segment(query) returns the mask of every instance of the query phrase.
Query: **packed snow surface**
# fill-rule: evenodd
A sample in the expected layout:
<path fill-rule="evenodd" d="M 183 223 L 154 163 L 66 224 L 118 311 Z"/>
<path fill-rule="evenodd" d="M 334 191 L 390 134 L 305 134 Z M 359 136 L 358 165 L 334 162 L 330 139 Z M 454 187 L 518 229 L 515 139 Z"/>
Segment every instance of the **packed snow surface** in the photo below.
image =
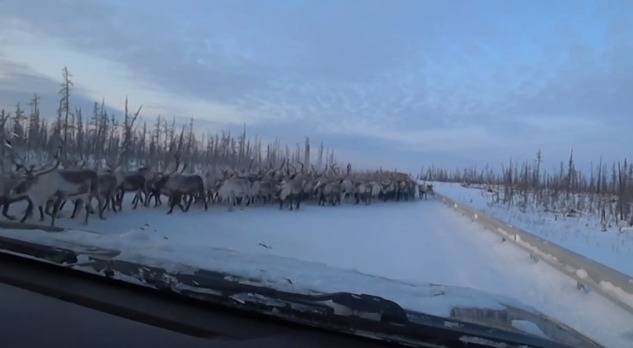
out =
<path fill-rule="evenodd" d="M 108 216 L 107 220 L 92 219 L 88 227 L 67 219 L 59 220 L 60 224 L 77 229 L 60 233 L 2 230 L 1 234 L 31 240 L 79 243 L 122 250 L 124 255 L 144 255 L 260 279 L 270 284 L 300 291 L 346 291 L 378 295 L 395 301 L 406 308 L 447 316 L 447 307 L 434 297 L 443 289 L 428 283 L 470 288 L 501 296 L 499 302 L 513 304 L 513 299 L 560 320 L 586 335 L 609 347 L 633 347 L 633 316 L 595 293 L 577 290 L 575 282 L 542 262 L 535 262 L 523 251 L 437 201 L 431 199 L 427 201 L 377 203 L 367 206 L 344 205 L 336 207 L 303 206 L 299 211 L 280 210 L 272 206 L 254 207 L 228 212 L 225 207 L 214 207 L 205 212 L 195 206 L 189 213 L 176 212 L 170 216 L 165 214 L 166 208 L 140 208 L 135 211 L 126 206 L 124 212 Z M 483 296 L 477 299 L 465 298 L 473 295 L 456 288 L 452 290 L 452 303 L 458 302 L 493 306 L 495 301 Z"/>
<path fill-rule="evenodd" d="M 507 223 L 511 224 L 536 235 L 633 277 L 633 232 L 615 227 L 602 231 L 598 216 L 580 214 L 572 217 L 560 213 L 546 212 L 536 207 L 532 206 L 522 211 L 518 207 L 492 203 L 491 194 L 480 188 L 474 187 L 464 187 L 460 184 L 450 183 L 434 183 L 435 190 L 455 200 Z"/>

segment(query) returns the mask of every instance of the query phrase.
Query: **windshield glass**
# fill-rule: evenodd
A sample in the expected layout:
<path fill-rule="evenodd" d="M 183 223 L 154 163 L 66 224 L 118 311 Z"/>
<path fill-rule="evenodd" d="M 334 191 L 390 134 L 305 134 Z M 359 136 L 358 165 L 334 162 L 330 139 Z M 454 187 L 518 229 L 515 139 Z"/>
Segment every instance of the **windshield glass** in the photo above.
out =
<path fill-rule="evenodd" d="M 2 252 L 28 256 L 141 285 L 209 294 L 223 293 L 216 278 L 251 288 L 230 294 L 231 302 L 260 311 L 262 302 L 290 301 L 298 312 L 309 302 L 329 303 L 333 315 L 340 315 L 343 301 L 355 318 L 362 307 L 379 297 L 381 315 L 394 304 L 408 313 L 398 322 L 423 323 L 420 313 L 572 345 L 633 346 L 633 166 L 630 162 L 633 100 L 633 6 L 629 1 L 585 2 L 281 1 L 143 2 L 107 1 L 25 2 L 11 0 L 0 3 L 0 235 Z M 70 259 L 51 258 L 13 244 L 16 240 L 74 254 Z M 370 302 L 356 298 L 293 297 L 338 293 L 375 295 Z M 149 277 L 142 265 L 172 278 L 168 284 Z M 552 327 L 563 328 L 583 339 L 571 342 Z M 462 342 L 480 342 L 478 337 L 463 336 Z M 445 324 L 451 330 L 464 331 L 459 325 Z"/>

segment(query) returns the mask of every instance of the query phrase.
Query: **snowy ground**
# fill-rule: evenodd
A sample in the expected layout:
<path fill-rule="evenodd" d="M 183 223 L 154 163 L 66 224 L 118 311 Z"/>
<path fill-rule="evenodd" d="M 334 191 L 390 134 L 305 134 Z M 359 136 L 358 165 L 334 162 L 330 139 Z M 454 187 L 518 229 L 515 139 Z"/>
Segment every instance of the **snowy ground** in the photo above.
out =
<path fill-rule="evenodd" d="M 541 262 L 535 264 L 527 254 L 435 200 L 399 203 L 390 202 L 363 206 L 344 205 L 336 208 L 305 205 L 300 212 L 280 211 L 274 207 L 253 207 L 228 213 L 225 208 L 213 207 L 207 213 L 197 208 L 186 214 L 178 212 L 171 216 L 165 215 L 166 209 L 143 208 L 133 212 L 128 206 L 123 213 L 111 216 L 105 221 L 92 220 L 88 227 L 64 218 L 60 224 L 90 230 L 53 233 L 14 231 L 5 230 L 0 233 L 25 238 L 45 238 L 115 248 L 131 253 L 158 257 L 207 268 L 262 278 L 284 279 L 286 286 L 323 291 L 346 291 L 370 293 L 392 299 L 406 308 L 424 310 L 445 315 L 440 308 L 433 309 L 424 293 L 414 291 L 416 284 L 436 283 L 471 288 L 516 299 L 546 314 L 562 321 L 606 346 L 633 346 L 633 316 L 594 293 L 578 292 L 575 282 Z M 381 277 L 399 280 L 400 287 L 382 286 L 386 280 Z M 293 269 L 291 260 L 300 260 Z M 343 272 L 332 272 L 334 268 L 347 270 Z M 360 273 L 378 276 L 368 278 Z"/>
<path fill-rule="evenodd" d="M 498 204 L 493 204 L 489 193 L 479 188 L 465 188 L 459 184 L 447 183 L 434 183 L 435 190 L 455 200 L 503 221 L 518 227 L 617 270 L 633 276 L 633 231 L 610 228 L 602 232 L 598 216 L 581 215 L 574 217 L 568 217 L 563 214 L 557 214 L 530 207 L 524 212 L 520 211 L 518 207 L 509 207 Z"/>

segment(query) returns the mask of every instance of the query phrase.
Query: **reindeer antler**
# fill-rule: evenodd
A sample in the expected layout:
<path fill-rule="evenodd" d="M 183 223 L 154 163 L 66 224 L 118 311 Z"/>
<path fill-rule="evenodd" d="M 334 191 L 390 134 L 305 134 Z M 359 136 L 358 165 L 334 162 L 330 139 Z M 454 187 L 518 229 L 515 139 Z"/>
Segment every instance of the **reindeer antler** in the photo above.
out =
<path fill-rule="evenodd" d="M 255 159 L 254 157 L 251 157 L 249 162 L 248 169 L 249 173 L 251 171 L 252 165 Z"/>
<path fill-rule="evenodd" d="M 179 155 L 175 155 L 176 165 L 174 169 L 166 175 L 171 175 L 175 174 L 178 170 L 180 166 L 180 157 Z"/>
<path fill-rule="evenodd" d="M 338 169 L 336 165 L 336 163 L 332 163 L 330 166 L 331 170 L 332 170 L 333 174 L 337 175 L 339 174 Z"/>
<path fill-rule="evenodd" d="M 40 176 L 51 172 L 55 170 L 59 167 L 60 163 L 60 157 L 62 149 L 62 145 L 59 145 L 53 157 L 55 161 L 55 163 L 51 168 L 45 169 L 46 165 L 41 168 L 39 168 L 36 172 L 33 165 L 28 172 L 34 176 Z"/>
<path fill-rule="evenodd" d="M 285 157 L 281 164 L 279 168 L 278 169 L 278 170 L 282 170 L 284 166 L 286 163 L 287 159 Z"/>
<path fill-rule="evenodd" d="M 4 145 L 9 151 L 11 155 L 10 159 L 12 163 L 16 166 L 16 170 L 19 170 L 20 168 L 24 168 L 26 169 L 24 164 L 25 162 L 24 158 L 22 158 L 18 155 L 13 146 L 9 140 L 5 140 L 5 144 Z M 18 162 L 19 159 L 19 164 Z"/>

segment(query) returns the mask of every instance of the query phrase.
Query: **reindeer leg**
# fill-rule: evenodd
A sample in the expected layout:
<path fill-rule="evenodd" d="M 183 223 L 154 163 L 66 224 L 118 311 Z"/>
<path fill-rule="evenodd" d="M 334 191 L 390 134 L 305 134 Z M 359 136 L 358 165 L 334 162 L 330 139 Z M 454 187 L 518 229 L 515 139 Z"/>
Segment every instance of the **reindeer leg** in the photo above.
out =
<path fill-rule="evenodd" d="M 102 204 L 102 201 L 100 196 L 96 194 L 95 198 L 97 201 L 97 205 L 99 208 Z M 106 209 L 99 209 L 98 215 L 101 220 L 105 219 L 103 214 L 105 210 Z M 88 204 L 88 209 L 89 207 L 92 211 L 92 197 L 89 197 Z M 106 203 L 107 205 L 107 201 L 106 199 Z"/>
<path fill-rule="evenodd" d="M 122 189 L 117 192 L 115 196 L 119 212 L 120 211 L 122 211 L 122 205 L 124 193 L 124 192 Z"/>
<path fill-rule="evenodd" d="M 106 210 L 108 205 L 113 212 L 117 212 L 116 207 L 115 200 L 113 195 L 109 195 L 106 199 Z"/>
<path fill-rule="evenodd" d="M 145 206 L 145 203 L 147 199 L 145 192 L 142 188 L 138 190 L 138 193 L 139 199 L 143 206 Z"/>
<path fill-rule="evenodd" d="M 81 199 L 77 199 L 74 204 L 74 208 L 72 213 L 71 215 L 71 219 L 74 219 L 78 210 L 81 201 L 82 202 L 84 201 Z"/>
<path fill-rule="evenodd" d="M 168 205 L 169 203 L 170 207 L 170 208 L 167 214 L 171 214 L 175 205 L 175 197 L 172 195 L 169 199 Z"/>
<path fill-rule="evenodd" d="M 5 203 L 3 206 L 2 215 L 6 217 L 9 220 L 14 220 L 15 218 L 15 217 L 8 214 L 9 206 L 10 208 L 9 203 Z"/>
<path fill-rule="evenodd" d="M 233 211 L 234 201 L 235 199 L 233 194 L 230 194 L 228 198 L 228 210 L 229 212 Z M 227 199 L 223 197 L 219 200 L 222 205 L 226 200 Z"/>
<path fill-rule="evenodd" d="M 110 207 L 113 212 L 116 212 L 115 208 L 112 204 L 112 202 L 111 195 L 104 196 L 105 200 L 103 203 L 103 212 L 104 212 Z"/>
<path fill-rule="evenodd" d="M 148 191 L 144 205 L 147 207 L 149 207 L 150 203 L 152 198 L 154 198 L 154 207 L 156 207 L 155 191 Z"/>
<path fill-rule="evenodd" d="M 186 208 L 183 209 L 182 202 L 183 199 L 186 200 L 186 196 L 182 195 L 181 196 L 178 202 L 178 206 L 180 207 L 181 211 L 186 212 L 188 211 L 194 199 L 193 195 L 192 197 L 191 195 L 186 205 Z"/>
<path fill-rule="evenodd" d="M 109 201 L 108 197 L 105 197 L 105 201 L 100 203 L 98 201 L 98 205 L 97 207 L 100 215 L 102 215 L 106 210 L 109 205 Z"/>
<path fill-rule="evenodd" d="M 56 218 L 60 207 L 60 204 L 59 199 L 56 199 L 53 204 L 53 213 L 51 219 L 51 227 L 54 227 Z"/>
<path fill-rule="evenodd" d="M 204 209 L 206 212 L 208 208 L 207 197 L 204 191 L 200 191 L 199 194 L 199 199 L 201 199 L 203 203 L 204 207 Z"/>
<path fill-rule="evenodd" d="M 143 206 L 145 207 L 149 207 L 150 202 L 153 192 L 151 191 L 144 187 L 143 192 L 145 192 L 145 197 L 143 201 Z"/>
<path fill-rule="evenodd" d="M 27 208 L 24 215 L 20 221 L 22 223 L 24 223 L 29 216 L 31 215 L 33 208 L 33 203 L 30 198 L 27 198 L 28 204 Z"/>
<path fill-rule="evenodd" d="M 40 207 L 39 205 L 38 210 L 40 214 L 40 221 L 44 221 L 44 217 L 45 213 L 44 208 L 41 205 Z M 50 216 L 50 211 L 49 211 L 47 212 L 46 213 L 46 214 Z"/>
<path fill-rule="evenodd" d="M 132 202 L 133 205 L 133 209 L 137 209 L 138 204 L 140 199 L 139 198 L 139 194 L 140 193 L 136 192 Z"/>
<path fill-rule="evenodd" d="M 83 206 L 85 211 L 85 215 L 83 224 L 86 225 L 88 224 L 89 214 L 91 210 L 91 203 L 90 205 L 91 200 L 89 198 L 87 202 L 83 202 Z M 99 214 L 102 219 L 104 218 L 101 215 L 101 211 Z"/>
<path fill-rule="evenodd" d="M 157 207 L 162 205 L 161 194 L 160 192 L 154 192 L 155 205 L 153 206 Z"/>
<path fill-rule="evenodd" d="M 186 200 L 186 198 L 185 196 L 181 194 L 177 194 L 175 200 L 175 204 L 179 207 L 182 212 L 186 212 L 183 205 L 182 206 L 183 200 Z"/>
<path fill-rule="evenodd" d="M 54 201 L 48 200 L 45 204 L 43 208 L 40 205 L 40 221 L 44 221 L 44 213 L 49 216 L 52 216 L 52 212 L 53 204 Z"/>
<path fill-rule="evenodd" d="M 62 200 L 60 204 L 58 212 L 59 210 L 60 214 L 63 209 L 66 203 L 66 200 Z"/>

